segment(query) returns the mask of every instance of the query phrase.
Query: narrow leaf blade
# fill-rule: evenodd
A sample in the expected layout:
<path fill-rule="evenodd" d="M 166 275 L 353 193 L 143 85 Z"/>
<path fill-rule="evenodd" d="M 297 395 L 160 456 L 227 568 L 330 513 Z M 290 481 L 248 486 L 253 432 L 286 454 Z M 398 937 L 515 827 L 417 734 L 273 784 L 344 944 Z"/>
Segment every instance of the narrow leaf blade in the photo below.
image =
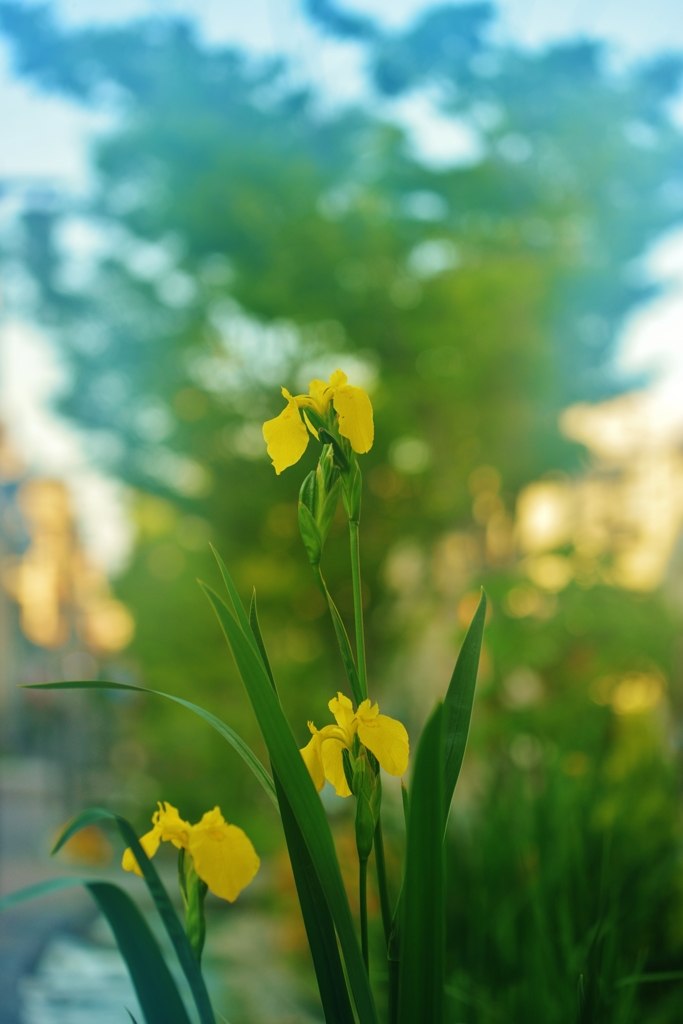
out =
<path fill-rule="evenodd" d="M 31 886 L 0 899 L 0 912 L 29 900 L 79 885 L 88 889 L 112 928 L 119 949 L 128 969 L 147 1024 L 190 1024 L 190 1020 L 174 981 L 152 932 L 135 904 L 123 889 L 111 883 L 79 878 L 58 878 Z"/>
<path fill-rule="evenodd" d="M 445 866 L 443 840 L 443 778 L 444 772 L 443 705 L 439 704 L 424 727 L 414 764 L 410 795 L 410 810 L 406 840 L 406 862 L 402 901 L 401 946 L 399 976 L 399 1003 L 398 1024 L 414 1024 L 419 1021 L 442 1024 L 444 1016 L 445 924 Z"/>
<path fill-rule="evenodd" d="M 325 582 L 319 567 L 315 569 L 318 584 L 327 602 L 343 664 L 355 703 L 360 704 L 363 699 L 362 690 L 349 638 L 344 623 Z"/>
<path fill-rule="evenodd" d="M 153 901 L 166 929 L 191 990 L 202 1024 L 215 1024 L 215 1019 L 203 977 L 183 927 L 154 866 L 143 849 L 131 824 L 124 818 L 106 809 L 92 808 L 76 816 L 66 827 L 58 839 L 52 852 L 56 853 L 73 835 L 85 827 L 99 821 L 108 820 L 116 825 L 123 839 L 131 849 L 139 865 Z"/>
<path fill-rule="evenodd" d="M 324 1014 L 327 1024 L 354 1024 L 354 1018 L 338 947 L 334 925 L 324 893 L 300 828 L 283 788 L 276 775 L 275 782 L 284 832 L 298 896 L 315 971 Z M 254 591 L 249 612 L 249 621 L 273 689 L 277 693 L 274 678 L 260 628 Z"/>
<path fill-rule="evenodd" d="M 362 1024 L 377 1024 L 377 1014 L 340 871 L 333 840 L 320 799 L 314 787 L 260 657 L 221 598 L 210 588 L 202 584 L 222 627 L 248 694 L 266 744 L 274 770 L 284 790 L 300 828 L 328 903 L 340 943 L 359 1019 Z"/>
<path fill-rule="evenodd" d="M 103 690 L 126 690 L 161 696 L 190 710 L 209 724 L 227 740 L 236 752 L 240 755 L 259 781 L 276 807 L 278 806 L 273 781 L 266 769 L 242 738 L 221 719 L 199 706 L 174 695 L 130 684 L 97 680 L 74 681 L 32 684 L 25 684 L 23 688 L 70 690 L 84 689 Z"/>
<path fill-rule="evenodd" d="M 487 599 L 483 589 L 480 602 L 463 642 L 444 701 L 445 737 L 444 796 L 445 818 L 447 818 L 464 757 L 468 736 L 474 699 L 486 614 Z"/>

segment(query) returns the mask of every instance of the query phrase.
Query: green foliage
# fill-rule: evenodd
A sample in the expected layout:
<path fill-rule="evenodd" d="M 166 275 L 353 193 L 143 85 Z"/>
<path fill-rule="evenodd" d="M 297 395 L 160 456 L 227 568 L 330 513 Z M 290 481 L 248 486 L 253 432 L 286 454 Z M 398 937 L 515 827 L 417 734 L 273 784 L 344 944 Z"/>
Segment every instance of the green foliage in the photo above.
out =
<path fill-rule="evenodd" d="M 73 878 L 57 878 L 23 889 L 0 899 L 0 911 L 32 899 L 78 885 L 86 887 L 110 925 L 133 982 L 147 1024 L 191 1024 L 179 993 L 148 924 L 127 893 L 112 883 Z M 203 1019 L 213 1021 L 213 1016 L 209 1015 Z"/>
<path fill-rule="evenodd" d="M 422 1020 L 440 1024 L 444 1019 L 445 871 L 443 842 L 444 764 L 444 705 L 439 704 L 423 729 L 414 765 L 406 842 L 406 861 L 402 905 L 400 970 L 399 979 L 398 1024 Z"/>
<path fill-rule="evenodd" d="M 202 1024 L 216 1024 L 208 993 L 199 966 L 199 962 L 154 866 L 139 842 L 134 830 L 126 819 L 105 809 L 94 808 L 83 812 L 65 827 L 52 852 L 57 853 L 73 834 L 97 821 L 106 820 L 113 822 L 126 843 L 131 849 L 141 870 L 151 896 L 173 946 L 189 985 Z M 117 940 L 124 956 L 126 952 L 115 929 Z M 152 972 L 152 979 L 164 977 L 163 973 Z"/>

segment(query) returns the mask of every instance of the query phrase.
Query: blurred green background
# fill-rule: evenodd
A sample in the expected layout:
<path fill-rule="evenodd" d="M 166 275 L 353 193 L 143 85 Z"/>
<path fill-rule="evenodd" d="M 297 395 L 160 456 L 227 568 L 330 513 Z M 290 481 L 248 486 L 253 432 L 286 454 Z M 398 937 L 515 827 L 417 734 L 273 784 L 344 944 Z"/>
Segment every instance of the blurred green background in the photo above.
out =
<path fill-rule="evenodd" d="M 225 645 L 195 579 L 217 582 L 209 541 L 227 561 L 246 600 L 256 586 L 264 634 L 292 727 L 303 745 L 309 720 L 327 722 L 326 702 L 345 683 L 331 628 L 297 532 L 297 489 L 318 455 L 312 443 L 302 462 L 277 478 L 265 454 L 260 424 L 281 410 L 280 386 L 298 392 L 340 366 L 371 394 L 377 427 L 374 448 L 362 461 L 364 492 L 361 530 L 371 693 L 416 736 L 436 697 L 442 694 L 482 584 L 492 601 L 472 730 L 449 839 L 450 1018 L 455 1022 L 680 1020 L 681 981 L 631 984 L 633 974 L 683 971 L 680 568 L 676 553 L 683 475 L 677 424 L 655 431 L 639 403 L 648 382 L 620 369 L 616 350 L 627 318 L 662 289 L 644 269 L 643 255 L 680 221 L 683 204 L 683 135 L 671 110 L 680 90 L 682 58 L 669 55 L 618 64 L 601 44 L 581 40 L 529 50 L 500 39 L 488 4 L 424 8 L 409 26 L 391 32 L 364 14 L 311 0 L 305 14 L 317 31 L 362 55 L 369 99 L 354 105 L 329 103 L 321 86 L 300 83 L 285 59 L 261 59 L 205 40 L 190 20 L 154 18 L 143 23 L 81 28 L 62 24 L 48 8 L 2 2 L 0 24 L 19 74 L 39 90 L 67 97 L 107 120 L 93 147 L 94 175 L 87 194 L 26 189 L 1 242 L 6 316 L 21 314 L 48 334 L 69 374 L 59 411 L 82 430 L 89 459 L 125 485 L 136 544 L 113 589 L 136 623 L 129 645 L 66 634 L 19 640 L 10 681 L 49 675 L 65 652 L 86 654 L 99 672 L 192 699 L 227 720 L 263 756 L 263 747 Z M 83 758 L 88 791 L 145 827 L 156 799 L 170 800 L 191 820 L 215 804 L 250 833 L 269 868 L 260 904 L 287 922 L 292 970 L 309 971 L 282 860 L 282 838 L 267 803 L 237 757 L 200 721 L 161 699 L 110 704 L 91 698 L 75 726 L 96 752 Z M 4 752 L 45 753 L 67 695 L 44 707 L 14 697 Z M 428 107 L 432 134 L 461 133 L 459 158 L 427 157 L 395 113 L 408 101 Z M 352 608 L 345 523 L 338 517 L 323 562 L 332 594 L 350 623 Z M 390 854 L 397 877 L 400 824 L 396 793 L 390 795 Z M 31 506 L 17 498 L 27 475 L 4 469 L 8 505 Z M 348 850 L 348 809 L 329 799 L 343 853 Z M 580 974 L 592 1016 L 575 1017 Z M 30 546 L 8 540 L 16 566 Z M 67 620 L 78 602 L 64 597 Z"/>

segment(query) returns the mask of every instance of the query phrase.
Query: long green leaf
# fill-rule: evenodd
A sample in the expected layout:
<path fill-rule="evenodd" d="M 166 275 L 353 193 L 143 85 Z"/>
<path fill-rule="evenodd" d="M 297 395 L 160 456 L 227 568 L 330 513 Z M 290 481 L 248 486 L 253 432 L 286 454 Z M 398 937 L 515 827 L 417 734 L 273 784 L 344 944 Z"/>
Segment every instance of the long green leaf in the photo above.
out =
<path fill-rule="evenodd" d="M 128 969 L 147 1024 L 190 1024 L 190 1020 L 175 983 L 156 941 L 147 923 L 135 904 L 124 890 L 110 882 L 99 882 L 81 878 L 64 878 L 50 880 L 10 894 L 0 900 L 0 910 L 4 910 L 31 899 L 79 885 L 88 889 L 112 928 L 119 949 Z"/>
<path fill-rule="evenodd" d="M 444 701 L 445 735 L 444 797 L 445 817 L 447 821 L 454 792 L 461 768 L 465 752 L 470 724 L 486 615 L 486 595 L 482 589 L 480 602 L 463 642 Z"/>
<path fill-rule="evenodd" d="M 344 623 L 328 589 L 319 566 L 313 567 L 319 587 L 327 603 L 344 667 L 354 700 L 358 706 L 364 699 L 352 649 Z"/>
<path fill-rule="evenodd" d="M 443 705 L 439 703 L 423 730 L 414 764 L 410 795 L 410 810 L 406 840 L 406 861 L 402 903 L 401 954 L 399 973 L 399 995 L 398 1024 L 442 1024 L 444 1017 L 445 923 L 445 866 L 443 836 L 444 723 Z"/>
<path fill-rule="evenodd" d="M 112 821 L 117 827 L 126 844 L 131 848 L 141 870 L 150 893 L 172 943 L 191 990 L 202 1024 L 216 1024 L 211 1004 L 201 972 L 183 927 L 154 866 L 143 849 L 131 824 L 124 818 L 106 809 L 94 808 L 80 813 L 67 825 L 57 841 L 52 852 L 56 853 L 72 836 L 83 828 L 102 820 Z"/>
<path fill-rule="evenodd" d="M 24 684 L 23 688 L 72 690 L 81 689 L 110 690 L 114 689 L 133 691 L 161 696 L 183 706 L 199 716 L 224 737 L 247 764 L 266 791 L 269 797 L 276 807 L 278 806 L 273 781 L 263 765 L 241 737 L 224 722 L 201 707 L 179 697 L 160 691 L 153 690 L 131 684 L 98 680 L 80 681 L 72 681 L 35 684 Z"/>
<path fill-rule="evenodd" d="M 325 1018 L 327 1024 L 354 1024 L 354 1018 L 338 947 L 334 926 L 325 895 L 317 875 L 302 833 L 283 788 L 276 775 L 275 782 L 283 827 L 301 910 L 315 971 Z M 249 611 L 249 623 L 252 630 L 273 689 L 277 693 L 275 682 L 259 624 L 256 603 L 256 596 L 254 592 Z"/>
<path fill-rule="evenodd" d="M 326 896 L 342 950 L 360 1024 L 376 1024 L 377 1018 L 374 1002 L 344 887 L 332 837 L 323 808 L 272 686 L 260 655 L 245 635 L 225 603 L 212 589 L 202 584 L 222 627 L 248 694 L 267 747 L 274 770 L 280 781 L 302 833 L 320 882 Z"/>
<path fill-rule="evenodd" d="M 354 1024 L 354 1017 L 340 956 L 333 921 L 326 898 L 303 835 L 285 792 L 276 774 L 275 781 L 281 804 L 281 818 L 302 915 L 313 962 L 326 1024 Z"/>

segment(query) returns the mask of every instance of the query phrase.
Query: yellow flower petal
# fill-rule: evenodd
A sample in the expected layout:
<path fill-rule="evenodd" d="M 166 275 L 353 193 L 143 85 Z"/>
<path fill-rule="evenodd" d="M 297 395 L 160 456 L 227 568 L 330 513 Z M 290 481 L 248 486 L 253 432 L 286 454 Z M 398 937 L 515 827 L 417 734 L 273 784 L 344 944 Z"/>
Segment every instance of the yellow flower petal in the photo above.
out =
<path fill-rule="evenodd" d="M 342 693 L 338 692 L 337 697 L 332 699 L 328 703 L 328 707 L 334 716 L 337 723 L 344 734 L 346 745 L 350 748 L 352 744 L 355 730 L 354 725 L 354 715 L 352 701 Z"/>
<path fill-rule="evenodd" d="M 188 840 L 191 827 L 189 823 L 181 818 L 177 809 L 165 801 L 155 816 L 155 823 L 160 831 L 161 841 L 170 841 L 177 848 L 188 849 Z"/>
<path fill-rule="evenodd" d="M 346 746 L 338 738 L 325 739 L 322 745 L 322 761 L 325 777 L 334 787 L 337 794 L 342 797 L 347 797 L 351 795 L 351 791 L 346 780 L 343 764 L 343 750 Z"/>
<path fill-rule="evenodd" d="M 316 379 L 309 381 L 309 397 L 312 401 L 313 407 L 323 416 L 328 409 L 332 396 L 332 391 L 330 386 L 327 382 Z"/>
<path fill-rule="evenodd" d="M 368 395 L 362 388 L 346 384 L 335 389 L 333 401 L 339 422 L 339 433 L 350 441 L 351 446 L 356 453 L 366 453 L 372 446 L 374 439 L 374 427 L 372 406 Z"/>
<path fill-rule="evenodd" d="M 311 722 L 308 722 L 309 728 L 313 734 L 307 746 L 299 750 L 302 756 L 317 791 L 320 792 L 324 786 L 325 778 L 321 754 L 322 736 Z"/>
<path fill-rule="evenodd" d="M 152 816 L 153 828 L 140 839 L 140 843 L 150 859 L 155 855 L 162 841 L 171 841 L 176 848 L 187 848 L 190 829 L 190 824 L 180 818 L 178 810 L 167 802 L 163 804 L 159 801 L 158 808 Z M 124 870 L 133 872 L 142 877 L 142 872 L 131 849 L 127 848 L 124 852 L 122 860 L 122 866 Z"/>
<path fill-rule="evenodd" d="M 161 840 L 161 831 L 156 823 L 152 830 L 141 837 L 139 841 L 144 851 L 150 859 L 155 855 L 159 847 Z M 122 867 L 125 871 L 133 872 L 143 878 L 143 875 L 138 863 L 131 849 L 127 848 L 124 852 L 122 860 Z"/>
<path fill-rule="evenodd" d="M 331 375 L 329 385 L 332 388 L 338 388 L 342 387 L 348 383 L 348 377 L 340 368 Z"/>
<path fill-rule="evenodd" d="M 407 769 L 409 756 L 409 743 L 407 731 L 402 723 L 386 715 L 376 714 L 375 717 L 366 716 L 357 719 L 357 729 L 360 740 L 375 756 L 384 770 L 389 774 L 395 776 L 402 776 Z"/>
<path fill-rule="evenodd" d="M 287 400 L 287 405 L 280 415 L 263 423 L 263 435 L 267 445 L 267 451 L 272 460 L 273 465 L 278 475 L 285 469 L 299 461 L 306 449 L 309 435 L 299 412 L 299 406 L 296 399 L 288 392 L 286 388 L 282 388 L 282 394 Z"/>
<path fill-rule="evenodd" d="M 212 811 L 206 812 L 199 823 L 191 827 L 189 839 L 189 849 L 196 872 L 214 894 L 231 902 L 235 900 L 244 887 L 250 883 L 259 869 L 260 861 L 251 842 L 242 829 L 226 823 L 218 807 Z"/>

